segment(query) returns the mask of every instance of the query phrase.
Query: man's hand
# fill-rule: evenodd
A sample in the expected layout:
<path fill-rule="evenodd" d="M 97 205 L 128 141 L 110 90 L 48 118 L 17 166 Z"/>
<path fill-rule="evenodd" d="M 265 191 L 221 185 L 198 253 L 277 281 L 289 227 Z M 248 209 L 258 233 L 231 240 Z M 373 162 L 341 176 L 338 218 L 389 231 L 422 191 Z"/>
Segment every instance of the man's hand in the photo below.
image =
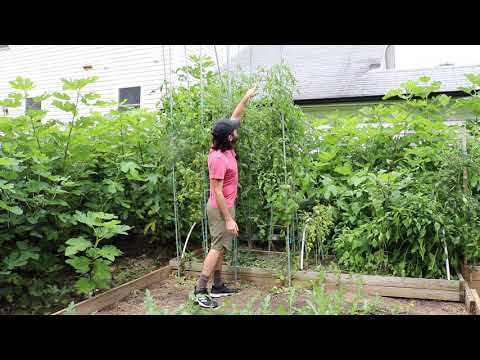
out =
<path fill-rule="evenodd" d="M 245 97 L 245 98 L 250 99 L 255 96 L 257 95 L 257 89 L 258 85 L 256 83 L 255 86 L 251 88 L 246 92 Z"/>
<path fill-rule="evenodd" d="M 227 231 L 235 235 L 236 236 L 238 236 L 239 231 L 238 226 L 235 221 L 231 218 L 226 223 L 226 227 Z"/>
<path fill-rule="evenodd" d="M 257 85 L 255 85 L 255 86 L 249 89 L 245 94 L 242 99 L 236 107 L 233 113 L 232 114 L 231 119 L 240 120 L 240 119 L 243 114 L 245 110 L 246 105 L 249 100 L 257 94 Z"/>

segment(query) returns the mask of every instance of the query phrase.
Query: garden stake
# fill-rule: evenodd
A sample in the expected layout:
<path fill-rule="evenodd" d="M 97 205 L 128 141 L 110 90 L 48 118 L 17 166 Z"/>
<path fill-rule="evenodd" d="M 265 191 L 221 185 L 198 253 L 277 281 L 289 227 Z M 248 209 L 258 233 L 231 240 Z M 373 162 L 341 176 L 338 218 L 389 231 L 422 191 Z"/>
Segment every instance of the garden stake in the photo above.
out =
<path fill-rule="evenodd" d="M 177 206 L 176 187 L 175 166 L 176 164 L 175 157 L 173 157 L 172 171 L 173 185 L 174 210 L 175 237 L 176 245 L 177 263 L 180 263 L 180 248 L 181 248 L 179 236 L 178 223 L 178 213 Z M 170 117 L 172 121 L 172 126 L 173 132 L 172 142 L 175 142 L 175 127 L 173 117 L 173 103 L 171 83 L 171 71 L 170 73 L 170 83 L 168 88 L 169 90 L 169 103 Z M 166 81 L 166 73 L 164 44 L 162 47 L 163 58 L 164 76 L 164 81 Z M 177 270 L 177 275 L 181 276 L 180 265 Z M 170 49 L 170 62 L 171 60 L 171 47 Z"/>
<path fill-rule="evenodd" d="M 204 253 L 204 258 L 206 258 L 208 251 L 208 235 L 207 231 L 208 227 L 208 220 L 206 212 L 206 207 L 207 203 L 206 192 L 207 191 L 205 185 L 204 185 L 203 198 L 203 208 L 202 231 L 202 245 Z M 203 73 L 202 52 L 202 47 L 200 44 L 200 49 L 199 53 L 200 57 L 200 109 L 201 121 L 202 127 L 204 124 L 204 105 L 203 82 Z M 208 186 L 208 180 L 205 169 L 203 169 L 204 184 L 207 184 Z"/>
<path fill-rule="evenodd" d="M 286 147 L 285 130 L 285 126 L 284 115 L 282 112 L 281 116 L 282 122 L 283 148 L 284 165 L 285 185 L 287 182 L 287 174 L 286 163 L 287 159 L 286 154 Z M 291 262 L 290 255 L 289 230 L 289 226 L 287 223 L 286 242 L 288 261 L 288 279 L 289 289 L 291 286 Z M 285 211 L 286 209 L 286 212 L 288 207 L 287 203 L 287 199 L 285 199 L 286 203 Z"/>
<path fill-rule="evenodd" d="M 444 247 L 444 249 L 446 257 L 446 264 L 447 280 L 450 280 L 450 270 L 449 266 L 448 251 L 445 238 L 445 231 L 443 227 L 442 229 L 442 235 Z"/>
<path fill-rule="evenodd" d="M 183 259 L 187 247 L 188 241 L 194 228 L 196 224 L 197 223 L 193 223 L 188 234 L 186 239 L 185 242 L 181 257 L 181 259 Z"/>
<path fill-rule="evenodd" d="M 270 225 L 269 232 L 268 245 L 268 249 L 269 253 L 271 251 L 271 247 L 273 238 L 273 208 L 271 205 L 270 210 Z"/>
<path fill-rule="evenodd" d="M 301 245 L 300 258 L 300 270 L 303 271 L 303 260 L 304 250 L 305 238 L 307 227 L 307 225 L 310 220 L 310 217 L 305 223 L 303 233 Z"/>

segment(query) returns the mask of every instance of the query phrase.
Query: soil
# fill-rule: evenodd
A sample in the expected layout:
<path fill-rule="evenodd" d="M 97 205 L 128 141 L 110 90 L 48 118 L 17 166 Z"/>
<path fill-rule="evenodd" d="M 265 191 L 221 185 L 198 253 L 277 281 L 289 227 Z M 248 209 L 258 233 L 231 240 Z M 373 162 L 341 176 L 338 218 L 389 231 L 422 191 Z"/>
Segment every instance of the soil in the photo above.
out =
<path fill-rule="evenodd" d="M 112 273 L 112 287 L 115 287 L 136 279 L 168 264 L 168 257 L 153 257 L 145 255 L 143 255 L 136 257 L 122 257 L 117 259 L 111 267 Z"/>
<path fill-rule="evenodd" d="M 217 299 L 221 307 L 214 311 L 204 309 L 200 310 L 195 305 L 191 305 L 195 314 L 237 314 L 243 310 L 247 313 L 257 313 L 261 307 L 262 302 L 269 293 L 271 297 L 271 309 L 276 313 L 281 308 L 288 308 L 288 297 L 282 289 L 263 287 L 247 283 L 240 283 L 236 285 L 242 290 L 238 293 L 230 297 Z M 381 297 L 377 299 L 373 297 L 365 297 L 367 303 L 376 300 L 380 300 L 373 314 L 425 315 L 466 315 L 467 313 L 462 303 L 404 299 Z M 148 288 L 158 308 L 173 313 L 187 303 L 195 283 L 195 278 L 178 278 L 172 273 L 171 277 L 162 283 L 153 284 Z M 145 290 L 134 292 L 122 301 L 96 313 L 98 315 L 147 315 L 144 304 Z M 299 289 L 297 300 L 293 306 L 301 307 L 306 305 L 305 297 L 305 290 Z M 351 303 L 354 294 L 345 294 L 346 305 Z"/>

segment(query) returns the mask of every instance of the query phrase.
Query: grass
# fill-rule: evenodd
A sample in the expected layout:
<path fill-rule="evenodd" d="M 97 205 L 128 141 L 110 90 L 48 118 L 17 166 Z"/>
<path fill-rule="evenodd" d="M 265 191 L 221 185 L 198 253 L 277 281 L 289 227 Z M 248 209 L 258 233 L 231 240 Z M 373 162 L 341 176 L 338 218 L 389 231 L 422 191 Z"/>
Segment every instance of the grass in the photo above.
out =
<path fill-rule="evenodd" d="M 347 300 L 342 290 L 327 292 L 324 281 L 320 279 L 309 289 L 298 288 L 274 287 L 264 296 L 252 296 L 244 305 L 234 304 L 235 298 L 225 299 L 222 307 L 214 311 L 201 308 L 193 302 L 192 294 L 185 303 L 173 310 L 159 308 L 155 303 L 154 299 L 148 290 L 145 291 L 144 304 L 146 313 L 150 315 L 360 315 L 385 314 L 381 300 L 377 297 L 368 301 L 360 286 L 352 300 Z M 190 287 L 193 280 L 178 277 L 176 285 Z M 273 304 L 273 299 L 277 299 L 277 305 Z"/>

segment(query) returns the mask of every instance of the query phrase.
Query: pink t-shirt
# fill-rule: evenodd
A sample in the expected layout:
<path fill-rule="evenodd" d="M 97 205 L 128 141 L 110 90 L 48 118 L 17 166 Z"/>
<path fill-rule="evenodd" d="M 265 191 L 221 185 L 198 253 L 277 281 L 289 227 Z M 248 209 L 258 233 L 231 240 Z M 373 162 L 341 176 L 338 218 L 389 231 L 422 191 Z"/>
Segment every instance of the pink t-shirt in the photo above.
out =
<path fill-rule="evenodd" d="M 236 155 L 234 150 L 229 150 L 223 151 L 210 149 L 208 159 L 209 179 L 216 179 L 223 180 L 223 194 L 228 208 L 234 207 L 237 195 L 238 181 L 238 174 L 237 161 L 235 157 Z M 211 207 L 218 208 L 213 188 L 212 182 L 210 180 L 210 190 L 209 203 Z"/>

